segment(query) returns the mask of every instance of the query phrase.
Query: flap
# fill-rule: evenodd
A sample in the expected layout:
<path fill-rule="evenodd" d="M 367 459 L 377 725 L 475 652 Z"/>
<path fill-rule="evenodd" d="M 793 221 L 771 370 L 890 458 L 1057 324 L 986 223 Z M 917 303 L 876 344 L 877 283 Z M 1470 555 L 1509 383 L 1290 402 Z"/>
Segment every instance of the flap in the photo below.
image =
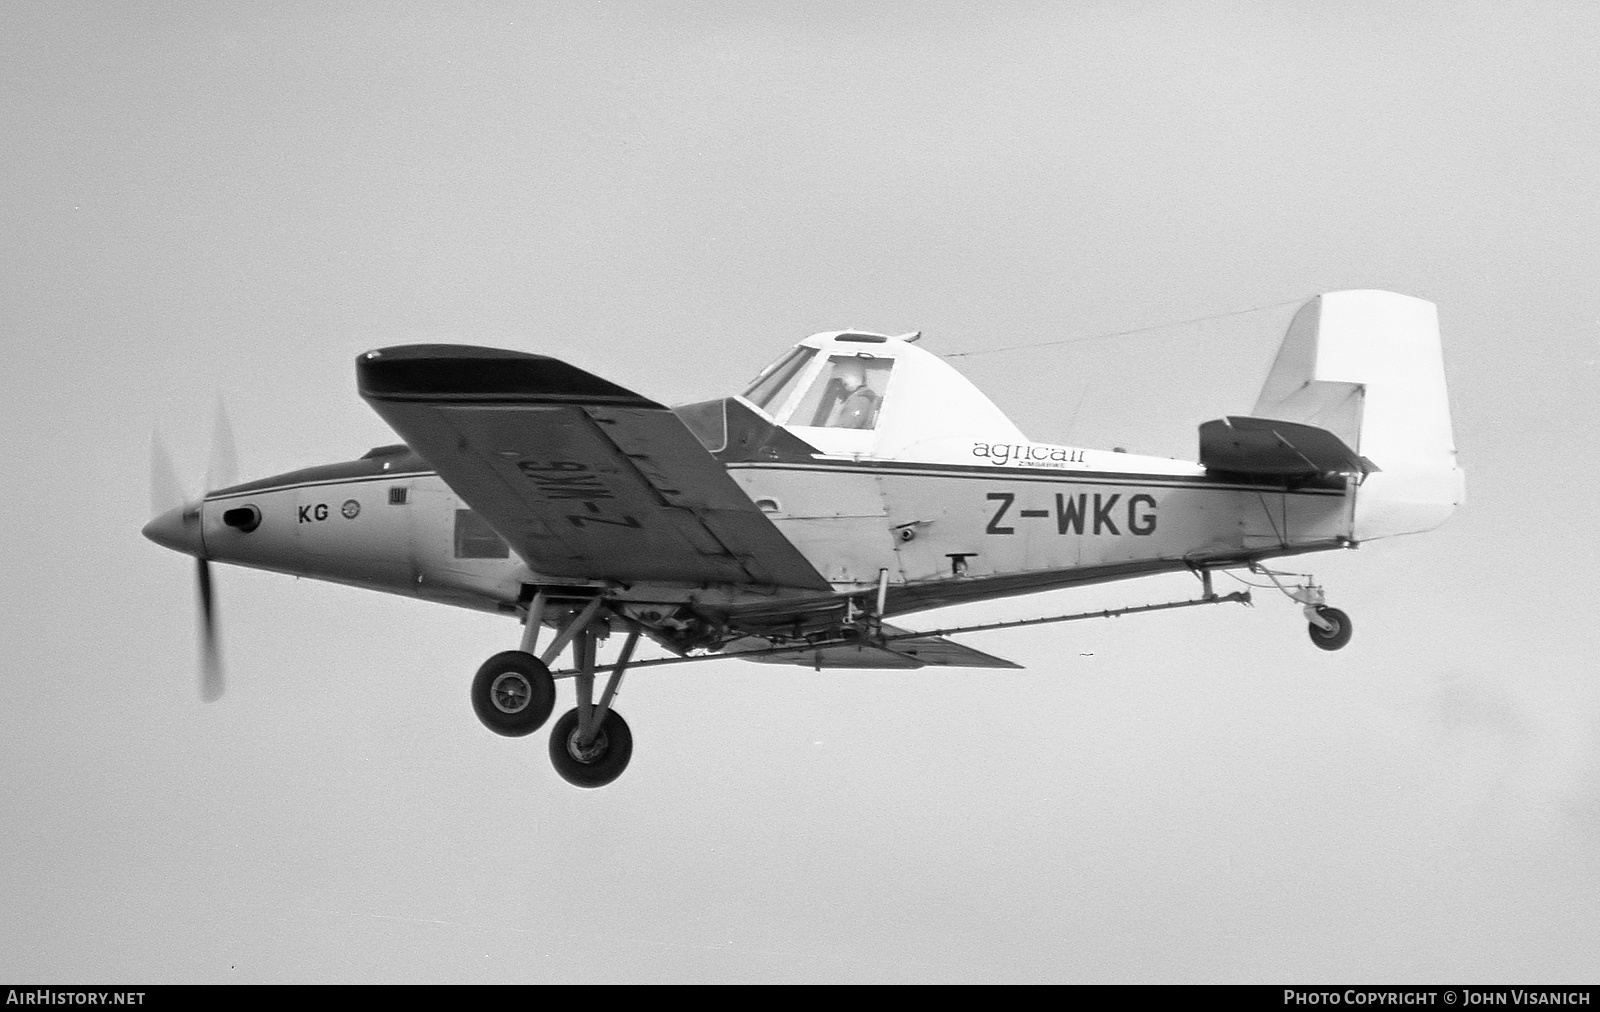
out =
<path fill-rule="evenodd" d="M 1364 475 L 1378 469 L 1371 462 L 1359 456 L 1337 436 L 1324 429 L 1305 424 L 1274 419 L 1243 416 L 1230 416 L 1202 424 L 1199 429 L 1200 450 L 1199 463 L 1211 470 L 1251 476 L 1290 477 L 1334 472 Z"/>
<path fill-rule="evenodd" d="M 867 641 L 843 643 L 765 654 L 748 658 L 753 662 L 791 664 L 824 669 L 913 669 L 929 666 L 975 668 L 1021 669 L 1020 665 L 966 646 L 942 636 L 923 636 L 885 624 L 882 629 L 887 641 L 881 644 Z M 725 651 L 729 654 L 769 648 L 769 642 L 758 637 L 731 644 Z"/>
<path fill-rule="evenodd" d="M 360 394 L 438 474 L 536 570 L 546 575 L 595 580 L 783 586 L 825 591 L 832 588 L 756 506 L 676 415 L 662 405 L 556 359 L 510 351 L 450 345 L 401 346 L 367 353 L 357 361 Z"/>

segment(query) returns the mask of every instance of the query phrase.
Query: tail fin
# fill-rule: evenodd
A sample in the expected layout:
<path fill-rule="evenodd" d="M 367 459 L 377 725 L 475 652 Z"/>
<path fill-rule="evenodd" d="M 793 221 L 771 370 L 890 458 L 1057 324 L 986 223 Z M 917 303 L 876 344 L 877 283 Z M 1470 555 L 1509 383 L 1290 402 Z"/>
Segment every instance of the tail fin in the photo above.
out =
<path fill-rule="evenodd" d="M 1464 473 L 1457 467 L 1435 304 L 1420 299 L 1371 290 L 1327 293 L 1310 300 L 1295 314 L 1251 416 L 1316 425 L 1335 434 L 1374 466 L 1357 491 L 1351 537 L 1357 541 L 1429 530 L 1440 526 L 1464 499 Z"/>

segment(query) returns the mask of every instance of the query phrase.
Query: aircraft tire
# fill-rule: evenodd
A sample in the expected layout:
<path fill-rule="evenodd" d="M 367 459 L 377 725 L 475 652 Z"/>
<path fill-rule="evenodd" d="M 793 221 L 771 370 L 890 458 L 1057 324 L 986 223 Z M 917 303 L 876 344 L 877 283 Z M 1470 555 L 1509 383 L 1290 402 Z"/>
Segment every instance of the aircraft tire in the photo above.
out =
<path fill-rule="evenodd" d="M 554 681 L 547 666 L 531 654 L 513 650 L 494 655 L 481 666 L 472 682 L 471 698 L 474 710 L 481 722 L 490 730 L 507 737 L 523 737 L 539 729 L 548 719 L 553 709 L 556 696 Z"/>
<path fill-rule="evenodd" d="M 1329 651 L 1339 650 L 1349 643 L 1353 633 L 1351 621 L 1346 613 L 1338 609 L 1327 607 L 1320 607 L 1316 609 L 1319 616 L 1335 626 L 1332 630 L 1325 630 L 1314 624 L 1308 623 L 1308 632 L 1313 643 L 1319 648 Z"/>
<path fill-rule="evenodd" d="M 621 775 L 630 761 L 633 745 L 631 731 L 623 718 L 614 710 L 608 710 L 592 747 L 586 754 L 578 748 L 579 712 L 575 707 L 558 719 L 551 733 L 549 749 L 551 761 L 557 773 L 570 784 L 582 788 L 598 788 L 611 783 Z"/>

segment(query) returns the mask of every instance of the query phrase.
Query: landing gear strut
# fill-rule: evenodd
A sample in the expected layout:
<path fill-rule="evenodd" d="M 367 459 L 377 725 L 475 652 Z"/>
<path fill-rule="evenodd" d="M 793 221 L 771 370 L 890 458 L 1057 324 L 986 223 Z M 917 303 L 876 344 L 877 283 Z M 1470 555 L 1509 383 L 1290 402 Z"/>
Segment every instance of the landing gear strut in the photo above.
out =
<path fill-rule="evenodd" d="M 494 654 L 479 670 L 472 684 L 471 701 L 478 718 L 491 731 L 509 737 L 520 737 L 532 733 L 547 721 L 555 702 L 555 687 L 548 665 L 571 636 L 559 637 L 542 658 L 534 654 L 545 605 L 544 594 L 536 594 L 528 609 L 521 649 Z M 597 598 L 583 615 L 586 624 L 599 603 Z"/>
<path fill-rule="evenodd" d="M 1349 643 L 1353 633 L 1353 625 L 1348 615 L 1341 610 L 1327 606 L 1323 588 L 1312 581 L 1312 577 L 1301 574 L 1279 573 L 1256 564 L 1251 567 L 1252 571 L 1267 576 L 1286 596 L 1300 604 L 1308 623 L 1308 633 L 1312 642 L 1321 649 L 1329 651 L 1339 650 Z M 1303 576 L 1303 582 L 1290 587 L 1280 581 L 1279 576 Z"/>
<path fill-rule="evenodd" d="M 578 670 L 575 676 L 578 705 L 558 720 L 551 734 L 549 752 L 552 764 L 559 775 L 574 786 L 593 789 L 611 783 L 625 770 L 631 758 L 633 743 L 631 731 L 622 716 L 610 706 L 639 637 L 639 631 L 633 630 L 629 635 L 598 704 L 592 703 L 595 673 L 596 637 L 587 630 L 580 638 L 576 649 Z"/>
<path fill-rule="evenodd" d="M 553 728 L 548 752 L 557 773 L 570 784 L 588 789 L 607 785 L 621 775 L 631 759 L 633 741 L 629 726 L 611 706 L 640 634 L 636 628 L 631 630 L 598 703 L 593 702 L 597 647 L 601 632 L 595 620 L 603 601 L 597 596 L 587 601 L 541 653 L 536 652 L 547 601 L 543 591 L 539 591 L 528 606 L 520 649 L 501 652 L 484 662 L 473 682 L 471 700 L 478 718 L 491 731 L 509 737 L 526 736 L 544 725 L 553 710 L 557 690 L 549 666 L 571 642 L 576 671 L 566 672 L 575 678 L 578 705 L 559 719 Z"/>

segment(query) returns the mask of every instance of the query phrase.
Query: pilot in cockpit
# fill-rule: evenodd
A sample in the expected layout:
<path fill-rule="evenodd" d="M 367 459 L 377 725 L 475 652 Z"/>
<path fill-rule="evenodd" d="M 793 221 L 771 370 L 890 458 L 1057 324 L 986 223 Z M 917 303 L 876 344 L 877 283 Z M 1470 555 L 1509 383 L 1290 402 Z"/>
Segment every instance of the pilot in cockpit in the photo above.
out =
<path fill-rule="evenodd" d="M 880 400 L 878 394 L 868 385 L 865 366 L 860 359 L 847 359 L 836 363 L 834 379 L 840 384 L 843 394 L 831 419 L 826 424 L 830 427 L 854 429 L 869 429 L 873 427 Z"/>

